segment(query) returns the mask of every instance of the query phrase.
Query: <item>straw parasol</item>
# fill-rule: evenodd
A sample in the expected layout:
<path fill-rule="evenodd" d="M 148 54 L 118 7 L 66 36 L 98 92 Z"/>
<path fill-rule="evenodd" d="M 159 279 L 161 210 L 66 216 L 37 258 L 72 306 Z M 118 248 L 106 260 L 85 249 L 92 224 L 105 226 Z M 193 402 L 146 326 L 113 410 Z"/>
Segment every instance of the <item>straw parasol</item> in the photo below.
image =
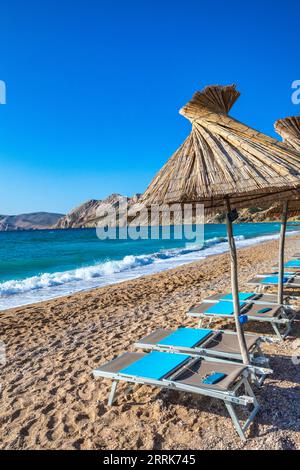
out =
<path fill-rule="evenodd" d="M 291 116 L 293 117 L 288 117 L 284 119 L 280 119 L 276 121 L 274 126 L 276 131 L 283 139 L 284 144 L 289 147 L 294 149 L 300 152 L 300 116 Z"/>
<path fill-rule="evenodd" d="M 287 220 L 289 215 L 300 213 L 300 194 L 298 193 L 293 200 L 286 201 L 283 205 L 279 249 L 279 275 L 278 298 L 279 303 L 283 303 L 283 284 L 284 262 L 284 254 Z M 295 116 L 293 117 L 288 117 L 284 119 L 277 120 L 274 125 L 276 131 L 283 139 L 283 144 L 299 153 L 298 160 L 298 165 L 300 169 L 300 116 Z"/>
<path fill-rule="evenodd" d="M 202 203 L 207 211 L 214 211 L 226 208 L 227 214 L 227 228 L 230 251 L 232 288 L 236 328 L 244 364 L 250 363 L 241 322 L 238 291 L 237 258 L 232 223 L 236 213 L 230 207 L 247 207 L 256 203 L 292 198 L 295 189 L 300 188 L 300 171 L 297 154 L 294 150 L 228 116 L 228 112 L 240 95 L 234 85 L 228 86 L 207 86 L 202 92 L 196 92 L 192 99 L 179 112 L 192 123 L 192 131 L 185 141 L 167 162 L 152 181 L 140 201 L 148 207 L 152 204 L 195 203 Z"/>

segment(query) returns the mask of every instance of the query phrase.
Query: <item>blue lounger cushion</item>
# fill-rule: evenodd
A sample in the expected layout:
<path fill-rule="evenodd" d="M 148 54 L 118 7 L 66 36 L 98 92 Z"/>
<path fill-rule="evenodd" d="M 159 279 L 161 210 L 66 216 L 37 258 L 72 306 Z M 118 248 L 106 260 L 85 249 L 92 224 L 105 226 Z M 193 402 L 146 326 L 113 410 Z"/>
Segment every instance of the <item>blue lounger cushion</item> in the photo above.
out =
<path fill-rule="evenodd" d="M 224 315 L 233 315 L 234 311 L 234 306 L 233 302 L 225 301 L 221 301 L 214 304 L 203 313 L 207 314 Z M 246 304 L 244 302 L 240 302 L 240 307 L 242 307 Z"/>
<path fill-rule="evenodd" d="M 278 284 L 279 280 L 278 276 L 268 276 L 270 277 L 262 278 L 261 283 L 264 284 Z M 283 279 L 283 283 L 284 283 L 288 282 L 289 278 L 288 277 L 284 277 Z"/>
<path fill-rule="evenodd" d="M 205 384 L 207 384 L 211 385 L 215 384 L 219 382 L 227 376 L 228 375 L 224 373 L 220 373 L 216 372 L 214 373 L 213 373 L 209 376 L 202 380 L 204 381 L 201 381 Z"/>
<path fill-rule="evenodd" d="M 284 266 L 287 267 L 300 267 L 300 260 L 291 260 L 286 263 L 285 264 Z"/>
<path fill-rule="evenodd" d="M 252 293 L 248 293 L 240 292 L 239 295 L 239 299 L 240 301 L 244 301 L 252 298 L 258 294 L 251 292 Z M 223 301 L 228 300 L 232 301 L 233 299 L 233 297 L 231 293 L 226 295 L 225 295 L 219 300 Z"/>
<path fill-rule="evenodd" d="M 206 329 L 181 328 L 180 328 L 168 336 L 164 338 L 157 343 L 158 345 L 162 345 L 178 347 L 187 347 L 191 348 L 203 341 L 211 334 L 212 330 Z"/>
<path fill-rule="evenodd" d="M 153 351 L 135 362 L 127 367 L 120 370 L 119 373 L 131 376 L 135 376 L 148 379 L 160 380 L 170 372 L 185 362 L 191 356 L 179 354 L 173 354 L 161 352 Z"/>

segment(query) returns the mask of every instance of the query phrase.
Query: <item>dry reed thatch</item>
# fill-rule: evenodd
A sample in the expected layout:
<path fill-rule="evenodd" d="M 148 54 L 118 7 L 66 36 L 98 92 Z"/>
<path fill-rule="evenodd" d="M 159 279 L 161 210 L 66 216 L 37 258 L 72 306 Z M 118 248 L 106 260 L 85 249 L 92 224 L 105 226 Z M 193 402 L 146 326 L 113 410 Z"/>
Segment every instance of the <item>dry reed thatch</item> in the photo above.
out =
<path fill-rule="evenodd" d="M 196 92 L 190 102 L 179 111 L 192 123 L 192 131 L 185 141 L 159 172 L 141 198 L 141 202 L 147 206 L 182 203 L 202 203 L 207 211 L 221 209 L 226 205 L 226 222 L 230 254 L 232 291 L 236 329 L 244 365 L 250 361 L 242 326 L 240 322 L 240 309 L 238 293 L 238 273 L 236 248 L 233 233 L 232 220 L 235 215 L 231 210 L 231 203 L 238 207 L 246 207 L 251 204 L 265 202 L 269 200 L 292 199 L 294 192 L 300 188 L 300 154 L 275 140 L 247 126 L 228 116 L 228 112 L 240 95 L 234 86 L 208 86 L 201 92 Z M 282 230 L 280 253 L 283 254 L 285 230 Z M 280 256 L 280 277 L 283 281 L 283 255 Z M 277 287 L 281 298 L 283 282 Z M 286 203 L 284 211 L 286 215 Z"/>
<path fill-rule="evenodd" d="M 295 116 L 291 117 L 288 117 L 284 119 L 277 120 L 274 126 L 277 133 L 283 138 L 284 144 L 300 152 L 300 116 Z"/>
<path fill-rule="evenodd" d="M 283 119 L 277 120 L 274 125 L 275 130 L 283 139 L 283 144 L 299 152 L 300 154 L 300 116 L 292 116 Z M 295 199 L 289 201 L 288 212 L 288 216 L 291 217 L 300 216 L 300 195 L 298 191 Z M 280 204 L 270 209 L 269 214 L 272 215 L 276 215 L 280 214 L 281 210 Z M 300 161 L 299 166 L 300 168 Z"/>
<path fill-rule="evenodd" d="M 196 92 L 192 99 L 179 112 L 192 123 L 192 131 L 185 141 L 153 179 L 143 196 L 141 202 L 147 205 L 195 202 L 204 204 L 207 210 L 224 210 L 224 199 L 230 198 L 231 203 L 237 207 L 246 207 L 268 201 L 272 202 L 276 199 L 290 199 L 295 197 L 295 190 L 300 189 L 300 154 L 296 150 L 241 123 L 227 114 L 240 95 L 234 85 L 228 86 L 207 86 L 202 92 Z"/>

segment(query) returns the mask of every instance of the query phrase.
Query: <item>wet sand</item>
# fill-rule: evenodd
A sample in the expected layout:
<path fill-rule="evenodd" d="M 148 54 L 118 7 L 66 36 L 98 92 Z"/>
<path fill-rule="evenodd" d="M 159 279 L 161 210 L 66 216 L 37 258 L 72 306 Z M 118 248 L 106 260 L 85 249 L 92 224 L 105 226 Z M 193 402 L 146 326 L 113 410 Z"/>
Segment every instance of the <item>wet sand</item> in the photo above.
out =
<path fill-rule="evenodd" d="M 262 408 L 248 434 L 249 438 L 246 443 L 241 442 L 222 403 L 213 399 L 163 391 L 142 386 L 126 397 L 122 395 L 125 385 L 120 386 L 120 396 L 113 407 L 106 406 L 110 385 L 109 380 L 94 380 L 90 372 L 97 366 L 128 350 L 132 350 L 135 341 L 158 327 L 196 326 L 197 322 L 186 316 L 187 308 L 210 294 L 230 290 L 229 254 L 221 254 L 202 261 L 131 281 L 41 303 L 5 311 L 0 314 L 0 338 L 6 345 L 6 364 L 1 366 L 0 448 L 5 449 L 265 449 L 300 449 L 300 366 L 293 363 L 291 357 L 300 353 L 300 323 L 295 324 L 292 336 L 283 343 L 264 344 L 263 349 L 269 357 L 274 373 L 256 393 Z M 245 282 L 259 271 L 268 271 L 277 259 L 278 240 L 239 250 L 240 287 L 245 289 Z M 264 325 L 248 323 L 246 329 L 272 337 L 272 330 Z M 300 238 L 288 238 L 286 255 L 300 250 Z M 234 329 L 233 322 L 216 321 L 215 326 Z"/>

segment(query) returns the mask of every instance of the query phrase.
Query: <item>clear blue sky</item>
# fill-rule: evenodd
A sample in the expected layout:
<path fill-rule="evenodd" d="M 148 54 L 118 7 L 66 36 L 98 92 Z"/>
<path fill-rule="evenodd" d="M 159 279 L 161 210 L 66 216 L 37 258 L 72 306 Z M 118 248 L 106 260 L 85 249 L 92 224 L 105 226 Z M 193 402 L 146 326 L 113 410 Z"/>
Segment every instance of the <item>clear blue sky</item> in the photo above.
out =
<path fill-rule="evenodd" d="M 7 85 L 7 105 L 0 105 L 0 215 L 43 210 L 47 211 L 64 212 L 90 198 L 102 198 L 113 192 L 130 195 L 136 192 L 143 192 L 154 175 L 189 133 L 190 125 L 177 111 L 187 102 L 195 91 L 208 84 L 236 84 L 242 95 L 231 112 L 233 116 L 273 136 L 273 123 L 277 118 L 300 113 L 300 107 L 291 103 L 291 83 L 300 78 L 299 61 L 299 3 L 295 0 L 252 0 L 248 2 L 225 0 L 156 0 L 152 1 L 52 0 L 12 0 L 1 3 L 0 45 L 1 49 L 0 77 Z"/>

